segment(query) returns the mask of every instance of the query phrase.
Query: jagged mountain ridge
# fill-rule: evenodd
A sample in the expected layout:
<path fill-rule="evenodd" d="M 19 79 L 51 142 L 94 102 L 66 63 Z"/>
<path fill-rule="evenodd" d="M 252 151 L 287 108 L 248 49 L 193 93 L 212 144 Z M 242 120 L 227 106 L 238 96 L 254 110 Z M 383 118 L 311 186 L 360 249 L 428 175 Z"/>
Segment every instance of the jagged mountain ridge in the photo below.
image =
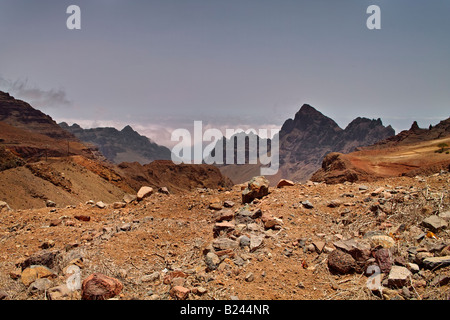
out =
<path fill-rule="evenodd" d="M 294 118 L 286 120 L 278 133 L 279 145 L 279 156 L 280 168 L 276 175 L 266 177 L 274 184 L 281 178 L 299 181 L 306 181 L 317 170 L 321 167 L 322 159 L 331 152 L 339 152 L 346 153 L 351 152 L 362 146 L 366 146 L 395 135 L 394 129 L 390 126 L 384 126 L 381 119 L 370 119 L 359 117 L 350 122 L 345 129 L 340 128 L 337 123 L 308 104 L 304 104 L 296 114 Z M 220 167 L 222 173 L 226 174 L 236 183 L 244 182 L 249 177 L 249 173 L 255 174 L 258 165 L 250 165 L 247 160 L 246 165 L 228 164 Z M 219 140 L 216 148 L 221 146 L 224 140 Z M 248 142 L 245 146 L 246 154 L 248 151 Z M 225 146 L 223 150 L 225 160 Z M 236 146 L 234 152 L 237 153 Z"/>
<path fill-rule="evenodd" d="M 118 164 L 122 162 L 138 162 L 142 164 L 150 163 L 155 160 L 167 160 L 171 159 L 171 152 L 167 147 L 161 146 L 153 142 L 148 138 L 135 131 L 131 126 L 127 125 L 121 131 L 111 127 L 84 129 L 76 123 L 70 126 L 66 122 L 58 124 L 64 129 L 72 133 L 83 142 L 95 145 L 106 158 L 112 162 Z"/>

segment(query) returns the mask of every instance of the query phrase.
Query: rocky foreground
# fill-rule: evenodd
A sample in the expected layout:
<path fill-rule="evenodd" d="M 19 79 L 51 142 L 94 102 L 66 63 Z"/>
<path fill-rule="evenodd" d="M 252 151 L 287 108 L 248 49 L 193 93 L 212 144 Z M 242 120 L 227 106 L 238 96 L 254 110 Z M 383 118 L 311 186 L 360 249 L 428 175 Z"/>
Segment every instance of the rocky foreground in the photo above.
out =
<path fill-rule="evenodd" d="M 0 203 L 0 299 L 20 300 L 31 299 L 85 299 L 89 300 L 106 299 L 190 299 L 402 299 L 450 299 L 450 293 L 450 203 L 448 190 L 450 173 L 443 172 L 431 176 L 401 177 L 366 183 L 346 183 L 333 185 L 309 182 L 301 185 L 286 181 L 268 189 L 264 178 L 256 178 L 247 186 L 236 185 L 231 191 L 202 189 L 182 194 L 172 194 L 165 188 L 155 190 L 148 188 L 110 204 L 94 199 L 83 204 L 59 208 L 57 203 L 47 202 L 48 208 L 33 210 L 11 210 L 6 203 Z"/>

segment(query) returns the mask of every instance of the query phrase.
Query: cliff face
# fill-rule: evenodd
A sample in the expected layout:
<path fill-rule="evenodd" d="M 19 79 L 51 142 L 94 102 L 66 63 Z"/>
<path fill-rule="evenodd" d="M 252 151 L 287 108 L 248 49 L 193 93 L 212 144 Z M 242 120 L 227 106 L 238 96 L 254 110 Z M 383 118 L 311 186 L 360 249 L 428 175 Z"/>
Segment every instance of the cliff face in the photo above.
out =
<path fill-rule="evenodd" d="M 124 127 L 121 131 L 114 128 L 103 128 L 83 129 L 77 123 L 70 126 L 66 123 L 60 123 L 60 126 L 73 134 L 83 142 L 95 145 L 106 158 L 112 162 L 118 164 L 122 162 L 138 162 L 142 164 L 149 163 L 155 160 L 167 160 L 171 159 L 171 151 L 167 148 L 159 145 L 151 141 L 146 137 L 141 135 L 129 126 Z"/>
<path fill-rule="evenodd" d="M 305 181 L 317 170 L 321 167 L 322 161 L 326 155 L 332 152 L 338 152 L 347 153 L 355 150 L 356 148 L 369 145 L 386 138 L 394 135 L 395 133 L 391 126 L 385 127 L 382 123 L 380 119 L 374 120 L 359 117 L 354 120 L 344 129 L 340 128 L 335 121 L 324 115 L 309 105 L 305 104 L 301 108 L 297 113 L 293 119 L 288 119 L 283 125 L 279 133 L 280 141 L 280 176 L 292 180 Z"/>

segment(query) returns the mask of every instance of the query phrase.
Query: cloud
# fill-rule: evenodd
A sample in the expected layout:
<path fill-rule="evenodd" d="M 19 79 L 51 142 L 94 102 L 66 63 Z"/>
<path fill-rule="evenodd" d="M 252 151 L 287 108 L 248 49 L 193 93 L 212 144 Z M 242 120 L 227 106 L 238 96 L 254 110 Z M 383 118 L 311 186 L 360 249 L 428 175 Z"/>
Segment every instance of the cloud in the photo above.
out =
<path fill-rule="evenodd" d="M 39 108 L 57 108 L 67 106 L 71 106 L 71 101 L 67 97 L 66 92 L 62 89 L 57 89 L 43 90 L 35 86 L 29 86 L 28 79 L 11 81 L 0 76 L 0 88 L 8 92 L 17 98 L 25 101 L 29 103 L 34 107 Z"/>

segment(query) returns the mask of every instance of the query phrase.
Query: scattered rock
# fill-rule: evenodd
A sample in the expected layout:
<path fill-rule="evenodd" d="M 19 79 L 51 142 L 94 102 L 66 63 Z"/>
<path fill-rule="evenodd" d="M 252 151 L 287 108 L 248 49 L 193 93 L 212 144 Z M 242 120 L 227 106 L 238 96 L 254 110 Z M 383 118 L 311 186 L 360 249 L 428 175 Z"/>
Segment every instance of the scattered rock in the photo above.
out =
<path fill-rule="evenodd" d="M 49 300 L 66 300 L 70 298 L 71 298 L 72 292 L 67 286 L 66 284 L 63 284 L 56 287 L 50 288 L 49 288 L 47 292 L 47 296 Z"/>
<path fill-rule="evenodd" d="M 152 282 L 156 281 L 160 279 L 160 273 L 157 271 L 154 272 L 148 275 L 145 275 L 140 278 L 141 282 Z"/>
<path fill-rule="evenodd" d="M 235 204 L 235 202 L 228 200 L 226 201 L 224 201 L 224 207 L 229 208 L 233 207 Z"/>
<path fill-rule="evenodd" d="M 388 280 L 388 285 L 391 287 L 395 287 L 400 288 L 404 286 L 407 286 L 411 284 L 411 278 L 412 274 L 407 268 L 400 266 L 393 265 L 389 273 Z"/>
<path fill-rule="evenodd" d="M 433 231 L 438 231 L 447 227 L 448 225 L 448 223 L 442 218 L 438 216 L 434 215 L 433 215 L 426 218 L 422 221 L 422 226 L 423 226 L 432 230 Z"/>
<path fill-rule="evenodd" d="M 74 218 L 80 221 L 88 222 L 91 219 L 90 216 L 84 215 L 75 215 Z"/>
<path fill-rule="evenodd" d="M 50 200 L 47 200 L 46 202 L 46 206 L 49 207 L 56 207 L 56 203 Z"/>
<path fill-rule="evenodd" d="M 422 262 L 425 268 L 434 270 L 435 269 L 448 266 L 450 265 L 450 256 L 444 256 L 440 257 L 431 257 L 425 258 Z"/>
<path fill-rule="evenodd" d="M 253 273 L 252 272 L 248 272 L 250 273 L 246 274 L 245 279 L 246 282 L 250 282 L 254 281 L 255 278 Z"/>
<path fill-rule="evenodd" d="M 28 286 L 27 292 L 28 294 L 32 294 L 41 293 L 47 290 L 52 287 L 53 283 L 50 279 L 46 278 L 41 278 L 37 279 Z"/>
<path fill-rule="evenodd" d="M 269 181 L 263 176 L 259 176 L 252 178 L 248 183 L 248 185 L 246 189 L 242 192 L 242 203 L 249 203 L 253 201 L 255 199 L 260 199 L 265 196 L 268 195 L 269 191 Z"/>
<path fill-rule="evenodd" d="M 240 237 L 239 238 L 239 243 L 241 247 L 245 247 L 250 246 L 251 242 L 251 240 L 248 236 L 244 235 Z"/>
<path fill-rule="evenodd" d="M 343 274 L 347 274 L 352 272 L 355 270 L 356 266 L 356 262 L 351 255 L 340 250 L 337 249 L 333 251 L 328 255 L 328 265 L 329 269 L 337 273 Z"/>
<path fill-rule="evenodd" d="M 153 188 L 146 186 L 144 186 L 140 188 L 136 196 L 137 201 L 141 201 L 145 198 L 150 196 L 153 192 Z"/>
<path fill-rule="evenodd" d="M 178 300 L 185 300 L 188 298 L 190 291 L 190 290 L 184 287 L 180 286 L 175 286 L 171 288 L 170 292 L 170 296 Z"/>
<path fill-rule="evenodd" d="M 6 300 L 8 297 L 7 293 L 3 292 L 5 291 L 0 291 L 0 301 L 2 300 Z"/>
<path fill-rule="evenodd" d="M 218 198 L 214 198 L 210 201 L 209 208 L 209 209 L 216 210 L 221 210 L 222 208 L 222 203 L 220 199 Z"/>
<path fill-rule="evenodd" d="M 48 268 L 48 267 L 40 265 L 33 265 L 29 267 L 22 271 L 21 278 L 22 283 L 27 287 L 32 283 L 38 279 L 45 278 L 53 278 L 57 276 L 55 272 Z"/>
<path fill-rule="evenodd" d="M 136 195 L 126 194 L 123 197 L 123 201 L 127 204 L 128 204 L 136 200 L 137 199 Z"/>
<path fill-rule="evenodd" d="M 4 201 L 0 201 L 0 212 L 4 210 L 9 211 L 11 211 L 11 209 L 9 205 L 5 202 Z"/>
<path fill-rule="evenodd" d="M 101 209 L 102 209 L 106 208 L 106 204 L 104 202 L 100 201 L 96 203 L 96 206 Z"/>
<path fill-rule="evenodd" d="M 213 252 L 208 252 L 205 257 L 205 262 L 209 271 L 216 270 L 221 261 L 219 257 Z"/>
<path fill-rule="evenodd" d="M 395 244 L 395 240 L 392 238 L 388 236 L 384 235 L 374 235 L 370 237 L 369 238 L 369 242 L 370 240 L 372 246 L 375 247 L 380 245 L 381 246 L 385 248 L 390 248 L 394 246 Z"/>
<path fill-rule="evenodd" d="M 123 288 L 123 284 L 118 280 L 100 273 L 94 273 L 89 276 L 83 281 L 82 286 L 82 300 L 106 300 L 114 297 L 120 293 Z"/>
<path fill-rule="evenodd" d="M 295 185 L 294 182 L 290 181 L 291 180 L 282 179 L 278 182 L 277 187 L 277 188 L 281 188 L 287 186 L 293 186 Z"/>
<path fill-rule="evenodd" d="M 389 273 L 392 267 L 393 262 L 392 259 L 392 255 L 390 250 L 385 248 L 381 248 L 377 250 L 376 250 L 374 254 L 374 256 L 378 265 L 379 266 L 382 273 Z"/>
<path fill-rule="evenodd" d="M 54 219 L 50 221 L 49 226 L 52 227 L 60 225 L 62 222 L 62 220 L 60 219 Z"/>
<path fill-rule="evenodd" d="M 113 203 L 113 207 L 114 209 L 118 209 L 125 208 L 127 204 L 126 202 L 118 201 L 120 202 L 115 202 Z"/>
<path fill-rule="evenodd" d="M 250 238 L 250 251 L 252 252 L 261 247 L 262 244 L 265 236 L 263 235 L 252 235 Z"/>
<path fill-rule="evenodd" d="M 222 237 L 224 238 L 219 238 L 213 241 L 212 243 L 213 247 L 217 250 L 221 250 L 232 249 L 237 248 L 239 245 L 237 241 L 226 238 Z"/>
<path fill-rule="evenodd" d="M 304 201 L 300 203 L 302 204 L 304 208 L 309 209 L 313 209 L 314 207 L 312 203 L 308 200 Z"/>
<path fill-rule="evenodd" d="M 158 192 L 164 194 L 169 195 L 170 193 L 167 187 L 160 187 L 158 190 Z"/>

